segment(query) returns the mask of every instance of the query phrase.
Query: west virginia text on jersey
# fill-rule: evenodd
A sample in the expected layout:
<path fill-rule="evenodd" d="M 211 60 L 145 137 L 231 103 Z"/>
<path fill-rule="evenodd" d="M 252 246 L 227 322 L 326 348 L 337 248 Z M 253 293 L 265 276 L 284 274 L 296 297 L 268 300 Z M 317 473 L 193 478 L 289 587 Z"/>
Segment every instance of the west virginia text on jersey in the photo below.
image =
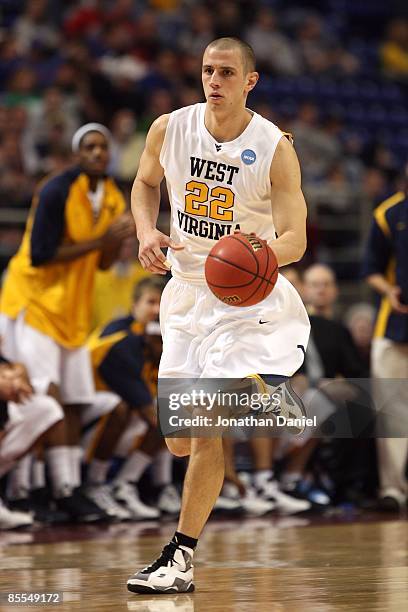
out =
<path fill-rule="evenodd" d="M 172 265 L 172 274 L 177 278 L 204 283 L 204 264 L 208 253 L 215 241 L 238 230 L 248 233 L 253 232 L 270 243 L 275 237 L 272 214 L 270 172 L 271 163 L 278 143 L 283 134 L 278 127 L 252 111 L 252 118 L 243 133 L 233 141 L 217 143 L 205 126 L 205 104 L 195 104 L 171 113 L 160 157 L 160 163 L 164 169 L 172 208 L 171 237 L 174 241 L 183 244 L 185 248 L 177 252 L 169 250 L 168 258 Z"/>

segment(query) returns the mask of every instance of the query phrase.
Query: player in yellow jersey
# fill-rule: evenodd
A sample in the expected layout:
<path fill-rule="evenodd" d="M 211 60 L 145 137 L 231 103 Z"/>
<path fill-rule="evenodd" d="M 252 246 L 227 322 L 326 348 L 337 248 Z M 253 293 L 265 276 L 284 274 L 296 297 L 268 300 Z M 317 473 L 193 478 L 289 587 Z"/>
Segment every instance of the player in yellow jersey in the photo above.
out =
<path fill-rule="evenodd" d="M 9 264 L 0 304 L 3 350 L 6 358 L 24 363 L 36 392 L 52 394 L 64 407 L 67 428 L 66 445 L 54 448 L 48 458 L 50 471 L 57 476 L 58 486 L 54 493 L 60 507 L 77 520 L 92 520 L 101 516 L 96 506 L 87 502 L 79 490 L 81 450 L 79 444 L 81 407 L 92 402 L 94 391 L 89 355 L 84 345 L 89 332 L 94 279 L 98 268 L 106 269 L 114 262 L 123 240 L 134 233 L 134 225 L 129 214 L 125 212 L 125 201 L 114 181 L 106 173 L 109 160 L 110 133 L 102 124 L 92 123 L 81 127 L 73 136 L 72 147 L 77 159 L 76 165 L 40 184 L 35 194 L 21 246 Z"/>

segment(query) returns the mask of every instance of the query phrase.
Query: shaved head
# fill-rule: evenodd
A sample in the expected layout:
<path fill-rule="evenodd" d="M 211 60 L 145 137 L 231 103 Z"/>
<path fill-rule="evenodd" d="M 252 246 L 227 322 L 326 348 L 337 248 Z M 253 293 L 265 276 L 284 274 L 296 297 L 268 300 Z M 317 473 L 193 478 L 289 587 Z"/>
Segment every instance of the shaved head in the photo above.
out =
<path fill-rule="evenodd" d="M 317 263 L 308 267 L 304 274 L 304 296 L 306 303 L 313 309 L 311 314 L 317 314 L 332 319 L 334 306 L 338 293 L 335 273 L 328 265 Z"/>
<path fill-rule="evenodd" d="M 304 281 L 307 282 L 313 281 L 317 279 L 326 281 L 331 282 L 334 284 L 336 283 L 336 277 L 333 270 L 327 265 L 319 263 L 315 263 L 317 264 L 313 264 L 307 268 L 304 274 Z"/>
<path fill-rule="evenodd" d="M 244 73 L 253 72 L 256 70 L 256 61 L 254 52 L 251 46 L 239 39 L 234 37 L 223 37 L 213 41 L 207 46 L 206 50 L 212 49 L 214 48 L 218 50 L 229 50 L 238 49 L 241 54 Z"/>

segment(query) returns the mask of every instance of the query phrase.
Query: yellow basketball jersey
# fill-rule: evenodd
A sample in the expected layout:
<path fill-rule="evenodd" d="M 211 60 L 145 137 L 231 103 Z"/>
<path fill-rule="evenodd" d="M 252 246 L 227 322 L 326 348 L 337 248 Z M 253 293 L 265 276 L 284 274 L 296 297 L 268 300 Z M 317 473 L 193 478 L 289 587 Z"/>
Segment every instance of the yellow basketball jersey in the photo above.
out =
<path fill-rule="evenodd" d="M 100 251 L 92 251 L 71 261 L 53 263 L 52 258 L 59 244 L 72 244 L 95 239 L 103 235 L 116 217 L 125 210 L 125 200 L 114 182 L 109 178 L 104 178 L 104 192 L 99 215 L 95 220 L 88 195 L 90 179 L 78 168 L 72 168 L 45 182 L 34 199 L 20 249 L 10 262 L 0 302 L 0 312 L 14 319 L 24 310 L 26 323 L 47 335 L 66 348 L 74 348 L 83 345 L 89 332 L 95 273 L 99 265 Z M 33 230 L 37 216 L 37 223 L 35 245 L 33 239 Z M 38 230 L 38 215 L 42 216 L 41 226 Z"/>

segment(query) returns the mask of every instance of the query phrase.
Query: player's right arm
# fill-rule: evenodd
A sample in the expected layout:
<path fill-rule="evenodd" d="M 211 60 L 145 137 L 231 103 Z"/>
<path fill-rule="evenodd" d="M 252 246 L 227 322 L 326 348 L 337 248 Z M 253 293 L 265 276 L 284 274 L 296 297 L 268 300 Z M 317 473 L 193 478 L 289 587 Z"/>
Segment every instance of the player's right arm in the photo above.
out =
<path fill-rule="evenodd" d="M 136 226 L 137 235 L 139 242 L 139 259 L 144 269 L 160 274 L 165 274 L 168 270 L 168 265 L 161 247 L 167 247 L 178 249 L 184 248 L 174 243 L 171 239 L 156 228 L 160 204 L 160 185 L 164 176 L 164 170 L 160 163 L 160 153 L 163 143 L 170 115 L 163 115 L 154 121 L 147 135 L 145 147 L 140 162 L 138 171 L 132 188 L 131 199 L 131 206 Z"/>

